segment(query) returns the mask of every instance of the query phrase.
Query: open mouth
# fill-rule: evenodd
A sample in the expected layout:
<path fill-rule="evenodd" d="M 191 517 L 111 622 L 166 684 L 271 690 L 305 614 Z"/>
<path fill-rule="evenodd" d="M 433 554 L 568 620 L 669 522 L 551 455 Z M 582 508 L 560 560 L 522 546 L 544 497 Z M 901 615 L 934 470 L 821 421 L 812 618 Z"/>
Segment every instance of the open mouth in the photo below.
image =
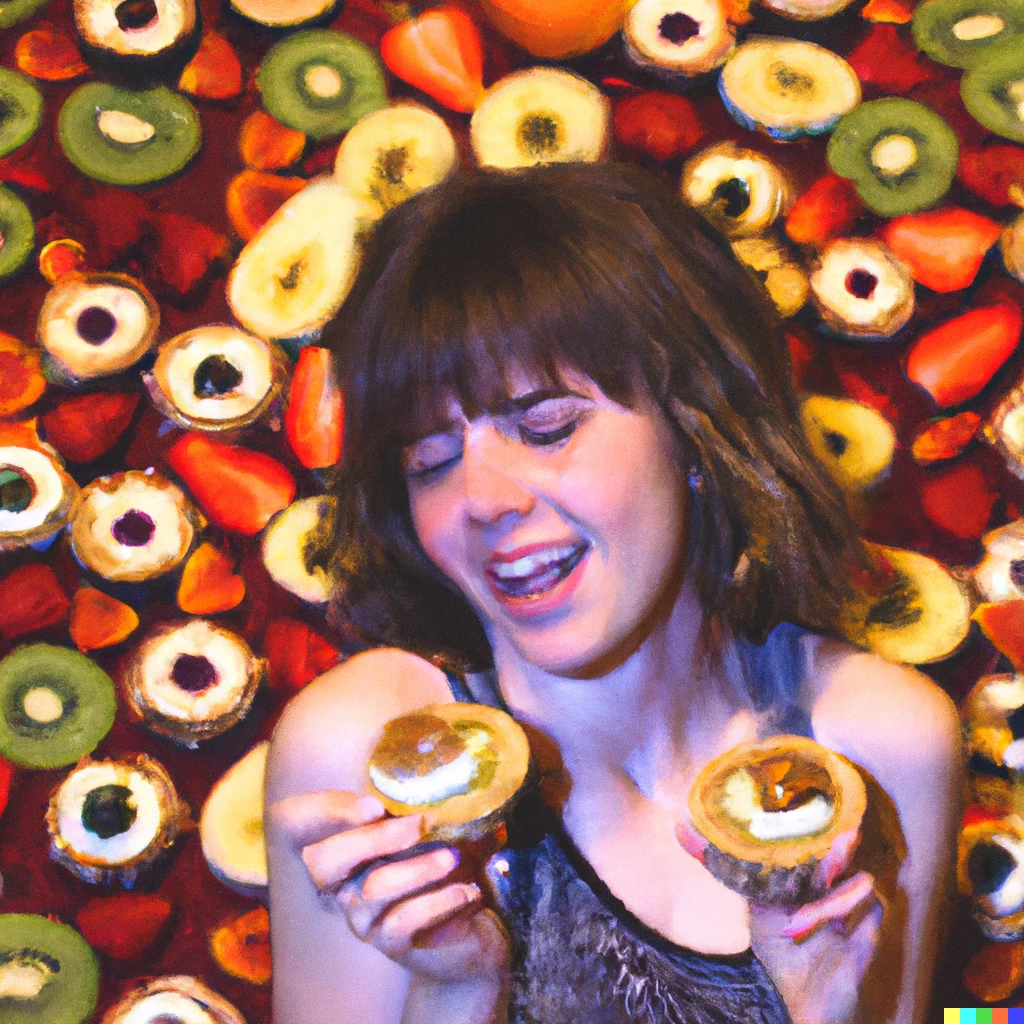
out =
<path fill-rule="evenodd" d="M 501 596 L 518 600 L 535 600 L 544 596 L 570 575 L 583 559 L 589 548 L 587 541 L 576 544 L 536 551 L 510 562 L 492 562 L 485 572 L 493 589 Z"/>

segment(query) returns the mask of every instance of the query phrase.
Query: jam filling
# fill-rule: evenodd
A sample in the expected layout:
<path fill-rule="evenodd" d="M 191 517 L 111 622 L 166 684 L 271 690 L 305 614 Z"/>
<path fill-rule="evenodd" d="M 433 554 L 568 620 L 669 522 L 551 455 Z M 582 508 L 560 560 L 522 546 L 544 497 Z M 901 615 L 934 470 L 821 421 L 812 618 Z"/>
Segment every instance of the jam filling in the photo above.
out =
<path fill-rule="evenodd" d="M 96 345 L 102 344 L 112 336 L 117 326 L 116 318 L 106 309 L 95 305 L 87 308 L 80 313 L 76 322 L 77 332 L 82 339 L 89 344 Z"/>
<path fill-rule="evenodd" d="M 529 154 L 539 156 L 552 152 L 557 148 L 560 133 L 558 123 L 553 117 L 536 114 L 525 117 L 519 124 L 518 134 L 520 145 Z"/>
<path fill-rule="evenodd" d="M 125 0 L 115 8 L 115 17 L 119 27 L 123 31 L 129 31 L 143 29 L 150 25 L 158 16 L 158 9 L 154 0 Z"/>
<path fill-rule="evenodd" d="M 385 724 L 383 736 L 375 748 L 372 759 L 380 769 L 395 777 L 422 777 L 442 766 L 452 763 L 467 750 L 465 742 L 446 720 L 434 715 L 424 714 L 409 714 Z"/>
<path fill-rule="evenodd" d="M 967 872 L 975 895 L 989 895 L 1000 888 L 1015 867 L 1015 859 L 1006 849 L 995 843 L 982 843 L 975 844 L 968 858 Z"/>
<path fill-rule="evenodd" d="M 716 187 L 712 195 L 712 203 L 717 206 L 725 215 L 731 218 L 739 217 L 748 210 L 751 202 L 748 183 L 744 179 L 734 177 L 720 182 Z"/>
<path fill-rule="evenodd" d="M 846 290 L 855 297 L 864 300 L 870 299 L 878 283 L 878 278 L 868 271 L 861 269 L 856 269 L 849 272 L 845 281 Z"/>
<path fill-rule="evenodd" d="M 659 35 L 672 44 L 681 45 L 700 33 L 700 24 L 690 16 L 682 12 L 674 12 L 664 16 L 659 23 L 658 30 Z"/>
<path fill-rule="evenodd" d="M 201 361 L 194 372 L 193 381 L 194 394 L 198 398 L 217 397 L 230 393 L 242 382 L 243 376 L 239 370 L 221 355 L 211 355 Z"/>
<path fill-rule="evenodd" d="M 153 521 L 147 514 L 133 508 L 120 517 L 112 524 L 111 532 L 117 542 L 125 546 L 134 547 L 140 547 L 149 543 L 155 530 L 155 525 Z"/>
<path fill-rule="evenodd" d="M 182 653 L 177 657 L 171 670 L 170 676 L 173 682 L 180 688 L 191 693 L 197 693 L 209 688 L 217 682 L 218 674 L 215 667 L 205 656 Z"/>
<path fill-rule="evenodd" d="M 14 468 L 0 468 L 0 510 L 11 513 L 19 513 L 28 508 L 31 503 L 33 495 L 33 488 L 30 481 Z"/>
<path fill-rule="evenodd" d="M 136 819 L 138 811 L 134 805 L 132 792 L 128 787 L 115 784 L 107 784 L 95 788 L 86 795 L 82 811 L 82 822 L 85 828 L 103 840 L 128 831 Z"/>
<path fill-rule="evenodd" d="M 818 796 L 829 798 L 831 783 L 828 773 L 814 764 L 799 762 L 787 757 L 776 757 L 764 761 L 749 770 L 760 790 L 760 805 L 765 812 L 791 811 L 808 803 Z"/>

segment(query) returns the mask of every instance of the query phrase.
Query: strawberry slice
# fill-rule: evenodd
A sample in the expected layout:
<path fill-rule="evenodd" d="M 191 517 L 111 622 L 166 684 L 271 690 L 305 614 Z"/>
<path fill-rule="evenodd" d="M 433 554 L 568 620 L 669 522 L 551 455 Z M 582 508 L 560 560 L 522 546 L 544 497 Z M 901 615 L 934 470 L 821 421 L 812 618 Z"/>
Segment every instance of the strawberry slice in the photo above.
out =
<path fill-rule="evenodd" d="M 286 177 L 254 170 L 244 170 L 234 177 L 228 185 L 226 196 L 228 216 L 235 231 L 243 241 L 249 241 L 284 202 L 306 186 L 307 180 L 301 177 Z"/>
<path fill-rule="evenodd" d="M 978 539 L 986 530 L 999 494 L 990 484 L 981 468 L 971 463 L 952 467 L 929 477 L 920 487 L 920 499 L 925 513 L 932 522 L 957 537 L 964 539 Z"/>
<path fill-rule="evenodd" d="M 386 33 L 381 40 L 380 51 L 385 64 L 396 75 L 450 109 L 464 113 L 471 113 L 483 97 L 483 49 L 479 32 L 470 15 L 456 8 L 437 8 L 423 12 L 419 17 L 400 23 Z"/>
<path fill-rule="evenodd" d="M 76 915 L 75 921 L 84 938 L 95 948 L 115 960 L 128 961 L 138 959 L 155 943 L 170 918 L 173 909 L 171 903 L 157 895 L 120 893 L 91 899 Z"/>
<path fill-rule="evenodd" d="M 42 375 L 39 351 L 26 345 L 11 335 L 0 332 L 0 417 L 11 416 L 30 406 L 41 397 L 46 387 L 46 381 Z"/>
<path fill-rule="evenodd" d="M 864 208 L 852 180 L 829 172 L 817 180 L 796 201 L 786 218 L 785 229 L 790 238 L 796 242 L 822 247 L 830 240 L 850 233 Z"/>
<path fill-rule="evenodd" d="M 928 66 L 911 41 L 899 33 L 894 25 L 876 23 L 862 42 L 855 49 L 847 59 L 862 83 L 876 85 L 884 94 L 903 95 L 916 85 L 936 78 L 940 72 L 933 66 Z"/>
<path fill-rule="evenodd" d="M 284 420 L 286 436 L 300 463 L 308 469 L 326 468 L 334 465 L 341 459 L 344 412 L 343 397 L 333 369 L 333 358 L 331 350 L 314 346 L 306 346 L 300 352 L 292 377 Z"/>
<path fill-rule="evenodd" d="M 340 651 L 305 623 L 291 618 L 276 618 L 268 624 L 263 635 L 263 651 L 269 662 L 269 679 L 272 687 L 290 694 L 295 692 L 338 663 Z"/>
<path fill-rule="evenodd" d="M 33 78 L 48 81 L 65 81 L 87 73 L 90 67 L 83 59 L 75 41 L 52 26 L 46 25 L 26 33 L 18 39 L 15 49 L 15 61 L 19 69 Z"/>
<path fill-rule="evenodd" d="M 198 50 L 181 74 L 178 86 L 182 91 L 202 99 L 223 100 L 238 96 L 242 90 L 242 68 L 238 57 L 228 40 L 211 29 L 203 33 Z"/>
<path fill-rule="evenodd" d="M 645 154 L 660 162 L 683 155 L 695 147 L 705 133 L 693 104 L 684 97 L 676 94 L 654 91 L 646 91 L 629 96 L 616 104 L 613 116 L 613 129 L 616 137 L 622 145 Z"/>
<path fill-rule="evenodd" d="M 909 354 L 906 371 L 909 379 L 924 388 L 940 407 L 954 406 L 974 397 L 982 391 L 1017 346 L 1024 323 L 1024 316 L 1018 305 L 1007 302 L 999 302 L 993 305 L 972 310 L 925 333 L 915 342 Z"/>
<path fill-rule="evenodd" d="M 305 147 L 306 138 L 304 134 L 282 124 L 263 110 L 257 110 L 247 117 L 241 126 L 238 145 L 240 154 L 247 168 L 259 171 L 279 170 L 291 166 L 300 158 Z"/>
<path fill-rule="evenodd" d="M 13 765 L 5 759 L 0 756 L 0 815 L 2 815 L 8 803 L 11 787 L 15 769 Z"/>
<path fill-rule="evenodd" d="M 962 147 L 956 177 L 969 191 L 993 205 L 1000 207 L 1024 203 L 1024 147 L 1003 143 L 993 143 L 985 145 Z"/>
<path fill-rule="evenodd" d="M 69 398 L 44 415 L 42 421 L 48 443 L 52 445 L 70 462 L 88 463 L 109 451 L 131 422 L 141 396 L 137 393 L 96 392 Z"/>
<path fill-rule="evenodd" d="M 52 569 L 45 564 L 34 562 L 16 568 L 0 580 L 0 636 L 7 640 L 60 622 L 66 615 L 70 606 L 70 602 Z"/>
<path fill-rule="evenodd" d="M 81 652 L 112 646 L 123 641 L 138 627 L 140 619 L 134 609 L 93 587 L 80 587 L 76 592 L 71 604 L 69 630 L 72 640 Z"/>
<path fill-rule="evenodd" d="M 1008 658 L 1016 671 L 1024 671 L 1024 598 L 996 603 L 981 603 L 975 609 L 971 618 L 976 620 L 985 635 L 997 650 Z"/>
<path fill-rule="evenodd" d="M 207 542 L 200 545 L 189 558 L 184 568 L 177 592 L 177 605 L 187 613 L 197 615 L 209 615 L 229 610 L 237 606 L 244 598 L 246 589 L 244 579 L 234 572 L 234 559 L 211 543 Z"/>
<path fill-rule="evenodd" d="M 961 453 L 976 436 L 981 420 L 980 415 L 972 411 L 964 411 L 951 417 L 944 418 L 923 427 L 912 442 L 912 454 L 916 462 L 921 465 L 928 465 L 953 458 Z"/>

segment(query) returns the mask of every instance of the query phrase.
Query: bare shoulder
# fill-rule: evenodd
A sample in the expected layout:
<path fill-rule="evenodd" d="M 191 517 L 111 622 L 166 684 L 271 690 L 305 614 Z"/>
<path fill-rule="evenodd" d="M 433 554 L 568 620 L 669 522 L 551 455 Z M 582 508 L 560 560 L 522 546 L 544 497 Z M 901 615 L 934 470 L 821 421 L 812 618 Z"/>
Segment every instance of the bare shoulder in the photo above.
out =
<path fill-rule="evenodd" d="M 290 701 L 274 731 L 269 755 L 266 784 L 268 801 L 325 789 L 362 790 L 364 766 L 385 722 L 426 705 L 451 701 L 452 695 L 442 671 L 421 657 L 396 648 L 378 648 L 356 655 L 313 681 Z"/>
<path fill-rule="evenodd" d="M 945 691 L 917 669 L 897 664 L 843 642 L 824 638 L 817 645 L 809 697 L 813 731 L 818 740 L 870 768 L 883 784 L 899 788 L 920 783 L 923 776 L 930 776 L 937 787 L 953 786 L 961 757 L 961 726 L 956 705 Z"/>

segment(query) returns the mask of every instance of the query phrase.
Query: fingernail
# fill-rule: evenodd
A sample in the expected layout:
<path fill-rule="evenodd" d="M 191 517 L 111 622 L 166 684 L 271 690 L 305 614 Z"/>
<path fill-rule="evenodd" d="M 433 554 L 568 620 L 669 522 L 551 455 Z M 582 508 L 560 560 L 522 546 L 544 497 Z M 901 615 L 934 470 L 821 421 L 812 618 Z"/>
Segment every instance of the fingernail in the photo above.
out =
<path fill-rule="evenodd" d="M 479 886 L 475 883 L 468 883 L 463 887 L 466 900 L 466 903 L 470 903 L 480 898 L 482 894 Z"/>
<path fill-rule="evenodd" d="M 436 855 L 439 865 L 442 870 L 449 871 L 455 868 L 460 863 L 460 858 L 458 850 L 453 848 L 442 848 Z"/>
<path fill-rule="evenodd" d="M 361 819 L 363 819 L 367 822 L 378 818 L 384 815 L 385 809 L 379 799 L 371 795 L 367 795 L 360 798 L 356 803 L 355 808 Z"/>
<path fill-rule="evenodd" d="M 786 926 L 781 933 L 784 937 L 795 940 L 803 939 L 806 936 L 815 928 L 817 922 L 808 923 L 804 921 L 797 921 Z"/>

